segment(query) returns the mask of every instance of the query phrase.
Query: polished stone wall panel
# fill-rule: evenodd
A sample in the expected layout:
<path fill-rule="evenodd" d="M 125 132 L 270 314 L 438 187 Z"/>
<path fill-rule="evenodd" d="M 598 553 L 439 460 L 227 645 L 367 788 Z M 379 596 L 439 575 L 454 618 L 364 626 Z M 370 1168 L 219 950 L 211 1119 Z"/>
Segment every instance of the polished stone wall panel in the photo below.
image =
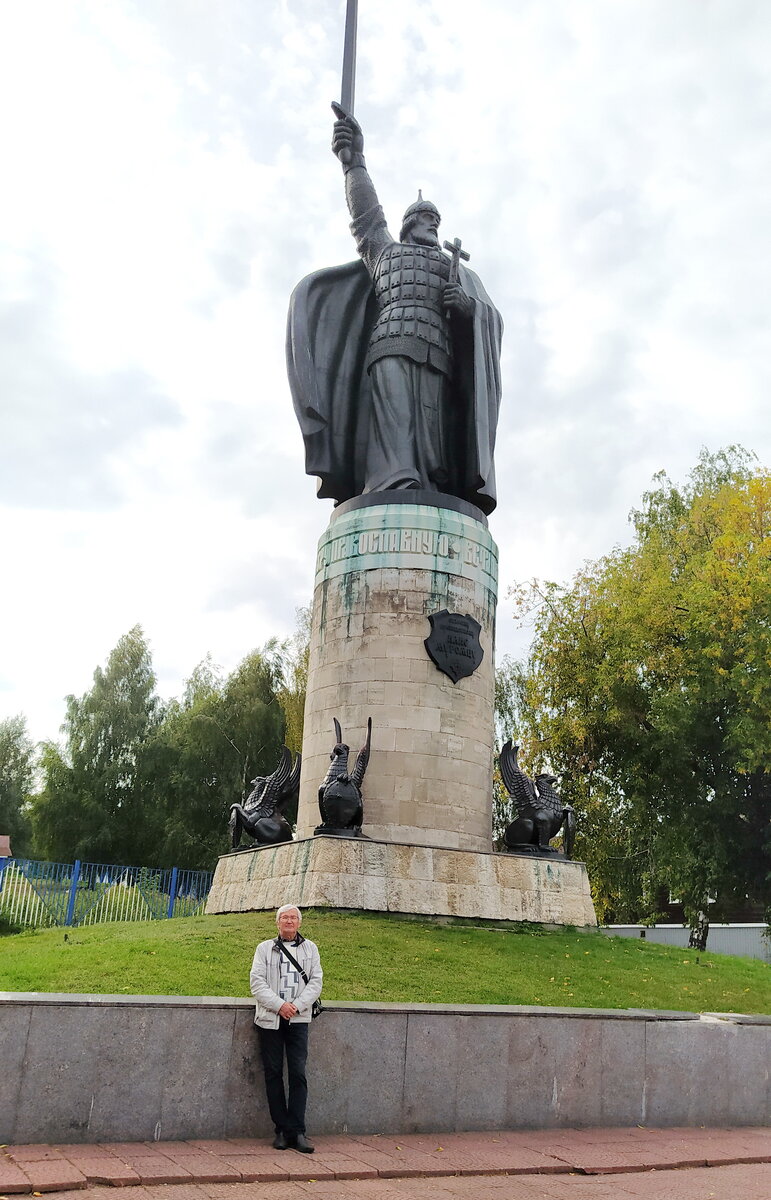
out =
<path fill-rule="evenodd" d="M 464 1005 L 351 1003 L 332 1005 L 311 1028 L 308 1117 L 310 1133 L 357 1133 L 623 1126 L 763 1125 L 771 1122 L 768 1081 L 771 1017 L 718 1019 L 708 1015 Z M 169 997 L 49 996 L 4 992 L 0 996 L 0 1046 L 11 1049 L 0 1095 L 0 1143 L 135 1141 L 213 1137 L 270 1136 L 251 1000 Z"/>

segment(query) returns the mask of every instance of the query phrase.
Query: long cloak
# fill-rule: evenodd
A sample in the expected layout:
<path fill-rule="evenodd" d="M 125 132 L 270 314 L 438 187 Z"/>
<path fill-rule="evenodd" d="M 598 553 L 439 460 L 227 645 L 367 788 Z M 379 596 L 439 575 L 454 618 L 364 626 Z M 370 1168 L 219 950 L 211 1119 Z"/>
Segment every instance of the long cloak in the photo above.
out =
<path fill-rule="evenodd" d="M 291 296 L 287 332 L 287 367 L 291 393 L 305 444 L 306 473 L 319 477 L 318 495 L 340 502 L 363 493 L 372 393 L 365 362 L 370 335 L 378 313 L 371 277 L 363 263 L 359 260 L 341 266 L 322 269 L 302 279 Z M 497 505 L 493 456 L 501 392 L 500 371 L 501 318 L 476 275 L 461 265 L 460 282 L 476 303 L 467 336 L 454 337 L 453 387 L 455 412 L 463 414 L 458 450 L 459 469 L 451 473 L 459 480 L 455 493 L 489 514 Z"/>

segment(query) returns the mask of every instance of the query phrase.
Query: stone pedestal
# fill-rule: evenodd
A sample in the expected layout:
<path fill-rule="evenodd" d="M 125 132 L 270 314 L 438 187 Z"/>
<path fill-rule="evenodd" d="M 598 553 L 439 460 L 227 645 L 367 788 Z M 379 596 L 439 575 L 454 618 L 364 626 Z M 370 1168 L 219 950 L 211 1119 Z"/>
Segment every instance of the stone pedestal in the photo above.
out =
<path fill-rule="evenodd" d="M 362 497 L 339 506 L 319 544 L 315 584 L 297 837 L 308 837 L 320 820 L 317 798 L 334 742 L 333 718 L 340 720 L 344 741 L 351 746 L 351 768 L 365 735 L 368 716 L 373 722 L 371 759 L 364 783 L 364 832 L 373 838 L 416 845 L 433 844 L 476 851 L 491 851 L 495 612 L 497 596 L 497 548 L 478 509 L 449 497 L 440 498 L 448 507 L 414 501 L 422 494 L 402 493 L 414 502 L 393 503 L 394 492 L 379 496 Z M 473 617 L 481 626 L 482 663 L 473 674 L 454 683 L 431 661 L 424 644 L 432 629 L 427 617 L 444 609 Z"/>
<path fill-rule="evenodd" d="M 501 853 L 489 853 L 320 836 L 271 847 L 233 853 L 220 858 L 205 912 L 214 913 L 274 909 L 287 902 L 309 907 L 364 910 L 419 915 L 536 922 L 558 925 L 597 926 L 584 863 Z"/>
<path fill-rule="evenodd" d="M 297 841 L 228 854 L 219 859 L 206 911 L 210 913 L 266 910 L 286 904 L 446 917 L 596 926 L 585 866 L 581 863 L 492 852 L 491 834 L 497 550 L 481 512 L 462 501 L 431 493 L 390 493 L 351 500 L 339 506 L 320 542 L 314 596 Z M 333 719 L 339 719 L 344 742 L 350 746 L 350 769 L 365 738 L 367 717 L 373 721 L 370 763 L 363 783 L 365 840 L 311 835 L 319 823 L 318 788 L 326 774 L 335 737 Z M 424 644 L 432 630 L 428 617 L 443 610 L 472 617 L 479 625 L 482 660 L 473 673 L 455 683 L 431 660 Z"/>

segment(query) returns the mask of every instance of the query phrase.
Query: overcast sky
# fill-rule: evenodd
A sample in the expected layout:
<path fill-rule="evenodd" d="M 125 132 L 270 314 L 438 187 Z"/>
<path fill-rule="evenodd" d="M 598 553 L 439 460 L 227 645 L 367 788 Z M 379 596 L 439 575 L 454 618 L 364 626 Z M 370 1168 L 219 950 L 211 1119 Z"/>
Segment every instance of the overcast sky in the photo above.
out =
<path fill-rule="evenodd" d="M 310 602 L 316 543 L 332 511 L 307 475 L 283 366 L 285 313 L 291 288 L 307 272 L 354 258 L 339 166 L 329 150 L 332 99 L 338 98 L 345 0 L 4 0 L 0 46 L 0 523 L 2 534 L 0 718 L 23 712 L 34 738 L 57 737 L 67 692 L 82 693 L 121 635 L 139 622 L 150 640 L 162 695 L 173 696 L 207 651 L 226 671 L 270 637 L 291 634 L 296 607 Z M 461 238 L 504 319 L 503 403 L 496 455 L 500 505 L 489 523 L 500 548 L 499 653 L 526 648 L 505 597 L 509 584 L 535 576 L 561 580 L 630 536 L 627 515 L 659 468 L 682 481 L 700 452 L 738 441 L 771 464 L 769 335 L 771 224 L 771 4 L 757 0 L 360 0 L 357 102 L 369 167 L 393 230 L 420 186 L 443 212 L 442 235 Z"/>

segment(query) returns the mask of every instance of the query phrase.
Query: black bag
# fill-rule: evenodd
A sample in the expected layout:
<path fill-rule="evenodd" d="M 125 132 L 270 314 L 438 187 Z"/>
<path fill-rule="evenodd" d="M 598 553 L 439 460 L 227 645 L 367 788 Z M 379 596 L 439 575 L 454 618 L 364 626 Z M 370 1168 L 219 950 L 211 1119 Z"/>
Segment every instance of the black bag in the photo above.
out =
<path fill-rule="evenodd" d="M 306 985 L 308 984 L 308 976 L 290 952 L 286 948 L 281 940 L 277 938 L 276 943 L 280 952 L 284 954 L 295 967 L 302 977 Z M 319 998 L 313 1002 L 311 1013 L 311 1018 L 315 1020 L 324 1010 L 323 1006 Z"/>

